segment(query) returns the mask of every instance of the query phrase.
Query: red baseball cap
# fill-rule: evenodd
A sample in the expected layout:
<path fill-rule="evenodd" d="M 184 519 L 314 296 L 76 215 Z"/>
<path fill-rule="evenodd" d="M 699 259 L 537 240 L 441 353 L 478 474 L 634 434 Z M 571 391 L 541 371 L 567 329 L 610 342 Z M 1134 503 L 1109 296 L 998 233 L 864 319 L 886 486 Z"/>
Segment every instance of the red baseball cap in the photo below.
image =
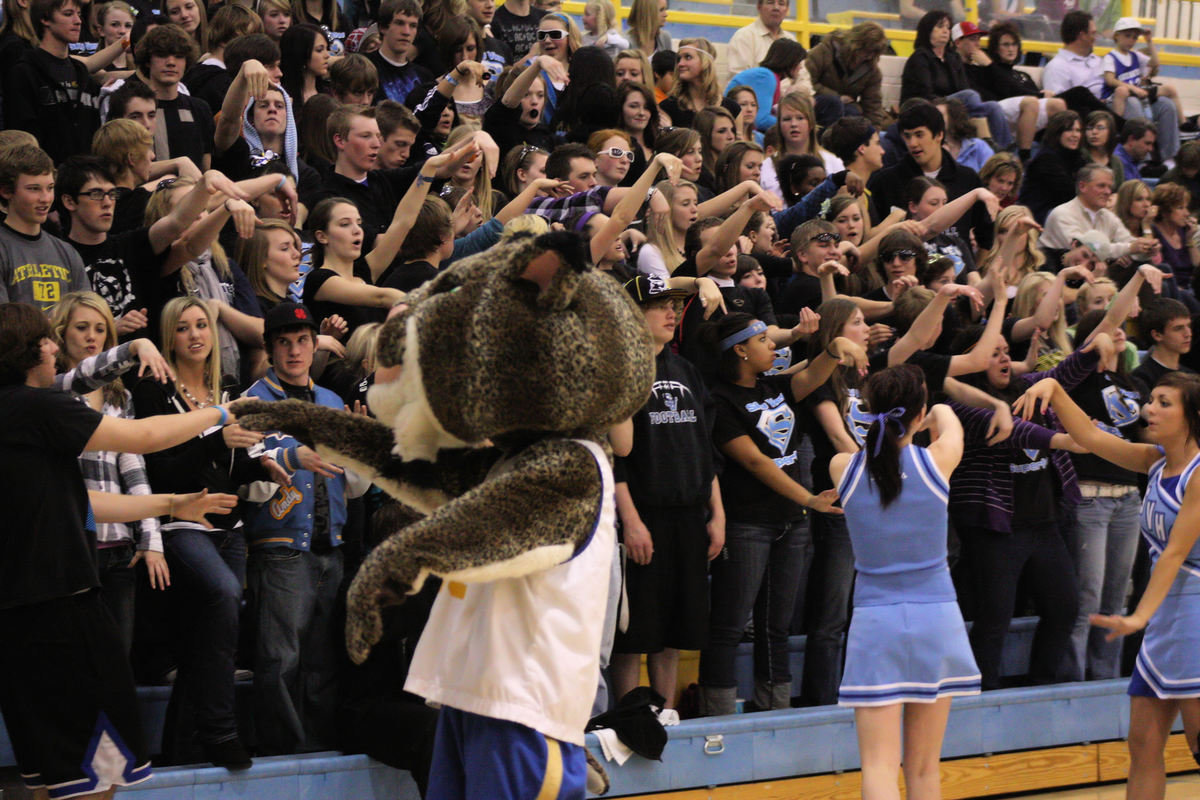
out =
<path fill-rule="evenodd" d="M 966 37 L 986 34 L 987 31 L 979 28 L 974 22 L 968 21 L 964 21 L 954 25 L 951 32 L 952 41 L 956 41 L 961 38 Z"/>

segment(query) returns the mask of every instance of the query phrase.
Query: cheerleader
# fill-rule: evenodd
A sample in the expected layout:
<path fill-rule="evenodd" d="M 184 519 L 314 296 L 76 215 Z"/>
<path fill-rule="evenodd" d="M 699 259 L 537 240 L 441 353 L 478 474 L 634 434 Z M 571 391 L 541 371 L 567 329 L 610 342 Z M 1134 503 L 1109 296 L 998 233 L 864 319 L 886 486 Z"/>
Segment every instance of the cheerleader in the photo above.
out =
<path fill-rule="evenodd" d="M 1172 371 L 1159 380 L 1142 412 L 1149 444 L 1130 442 L 1101 430 L 1076 404 L 1057 381 L 1046 378 L 1033 386 L 1015 403 L 1014 410 L 1028 416 L 1040 406 L 1051 405 L 1062 424 L 1077 442 L 1090 452 L 1128 470 L 1150 475 L 1141 510 L 1140 530 L 1153 560 L 1152 578 L 1132 615 L 1091 615 L 1092 624 L 1109 630 L 1109 641 L 1146 628 L 1128 690 L 1131 699 L 1128 744 L 1131 761 L 1126 797 L 1132 800 L 1162 799 L 1166 788 L 1164 749 L 1174 720 L 1179 712 L 1194 712 L 1200 693 L 1200 536 L 1200 478 L 1193 478 L 1200 463 L 1200 377 Z"/>
<path fill-rule="evenodd" d="M 940 798 L 939 758 L 952 697 L 980 693 L 981 676 L 972 654 L 947 563 L 948 478 L 963 454 L 963 429 L 949 406 L 936 405 L 926 413 L 926 388 L 920 368 L 901 364 L 873 375 L 864 386 L 864 397 L 873 414 L 864 449 L 834 456 L 829 469 L 838 488 L 853 549 L 857 577 L 839 705 L 854 707 L 862 768 L 863 800 L 898 800 L 902 764 L 909 798 Z M 934 441 L 927 449 L 911 444 L 915 433 L 930 430 Z"/>

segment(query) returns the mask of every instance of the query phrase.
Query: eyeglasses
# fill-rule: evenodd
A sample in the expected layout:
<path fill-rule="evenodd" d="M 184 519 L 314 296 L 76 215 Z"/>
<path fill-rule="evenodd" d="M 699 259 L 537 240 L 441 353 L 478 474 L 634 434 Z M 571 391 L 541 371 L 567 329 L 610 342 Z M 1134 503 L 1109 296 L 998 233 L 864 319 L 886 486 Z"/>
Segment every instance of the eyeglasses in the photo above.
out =
<path fill-rule="evenodd" d="M 550 30 L 539 30 L 537 33 L 537 40 L 561 40 L 567 36 L 567 31 L 560 29 L 552 29 Z"/>
<path fill-rule="evenodd" d="M 98 188 L 78 193 L 75 197 L 82 197 L 86 196 L 95 202 L 101 202 L 105 199 L 109 199 L 115 202 L 121 199 L 127 191 L 122 187 L 116 187 L 109 190 L 103 190 Z"/>
<path fill-rule="evenodd" d="M 178 181 L 178 177 L 168 177 L 160 180 L 156 186 L 156 191 L 160 191 L 168 189 Z"/>
<path fill-rule="evenodd" d="M 898 258 L 905 261 L 915 260 L 917 254 L 915 251 L 908 249 L 903 249 L 882 254 L 885 262 Z"/>
<path fill-rule="evenodd" d="M 613 147 L 599 151 L 598 155 L 606 155 L 617 160 L 623 158 L 629 162 L 633 162 L 635 154 L 630 150 L 625 150 L 618 147 Z"/>
<path fill-rule="evenodd" d="M 809 242 L 832 243 L 840 242 L 841 238 L 840 234 L 835 232 L 822 232 L 810 238 Z"/>

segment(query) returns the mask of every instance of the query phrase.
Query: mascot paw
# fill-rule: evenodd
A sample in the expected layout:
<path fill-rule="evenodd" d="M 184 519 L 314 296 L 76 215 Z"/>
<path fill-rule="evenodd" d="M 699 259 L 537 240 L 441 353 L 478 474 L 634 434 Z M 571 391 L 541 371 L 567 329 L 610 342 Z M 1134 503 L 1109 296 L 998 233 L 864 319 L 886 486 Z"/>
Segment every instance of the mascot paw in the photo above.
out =
<path fill-rule="evenodd" d="M 585 754 L 587 763 L 586 784 L 587 791 L 591 794 L 598 795 L 606 794 L 610 788 L 610 781 L 605 770 L 595 758 L 590 751 L 585 750 Z"/>
<path fill-rule="evenodd" d="M 237 423 L 243 428 L 256 431 L 280 431 L 295 437 L 306 444 L 312 445 L 311 433 L 314 405 L 293 399 L 275 402 L 270 402 L 249 398 L 236 400 L 230 407 L 237 418 Z"/>
<path fill-rule="evenodd" d="M 348 598 L 346 627 L 345 631 L 347 651 L 354 664 L 362 664 L 367 658 L 372 648 L 382 637 L 382 622 L 381 609 L 373 596 L 365 600 L 361 597 L 355 598 L 353 588 Z"/>

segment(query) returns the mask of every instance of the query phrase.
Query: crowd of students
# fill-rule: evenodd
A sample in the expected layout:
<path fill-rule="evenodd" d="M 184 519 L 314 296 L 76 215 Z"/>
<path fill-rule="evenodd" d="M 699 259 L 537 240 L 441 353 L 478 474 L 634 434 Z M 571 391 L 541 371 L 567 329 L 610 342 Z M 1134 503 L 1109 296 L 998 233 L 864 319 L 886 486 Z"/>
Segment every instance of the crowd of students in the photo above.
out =
<path fill-rule="evenodd" d="M 523 0 L 468 0 L 227 4 L 8 0 L 0 33 L 3 126 L 0 136 L 0 300 L 23 336 L 54 350 L 54 376 L 6 353 L 5 382 L 70 391 L 71 403 L 4 399 L 14 414 L 0 440 L 10 487 L 32 492 L 20 455 L 49 412 L 63 417 L 54 452 L 76 455 L 87 495 L 47 513 L 29 511 L 14 531 L 66 524 L 81 562 L 38 582 L 50 545 L 32 545 L 1 565 L 0 621 L 12 632 L 20 614 L 79 595 L 95 595 L 114 623 L 113 644 L 141 682 L 174 682 L 163 760 L 246 768 L 252 755 L 360 748 L 423 776 L 434 713 L 401 692 L 404 656 L 421 629 L 421 603 L 410 603 L 369 665 L 352 670 L 340 654 L 340 602 L 365 548 L 401 523 L 376 491 L 291 438 L 242 430 L 224 407 L 239 394 L 367 412 L 375 338 L 388 310 L 448 265 L 506 238 L 564 228 L 583 236 L 591 263 L 623 283 L 646 314 L 658 372 L 647 406 L 613 434 L 629 619 L 615 634 L 609 678 L 618 698 L 636 686 L 643 654 L 654 690 L 674 704 L 679 650 L 701 650 L 698 714 L 732 714 L 739 705 L 734 653 L 746 635 L 754 639 L 754 709 L 838 703 L 861 534 L 844 516 L 835 479 L 886 421 L 869 400 L 868 377 L 905 363 L 918 367 L 930 403 L 949 402 L 966 444 L 961 461 L 946 454 L 949 558 L 984 690 L 1006 685 L 1000 655 L 1013 616 L 1039 615 L 1028 679 L 1038 684 L 1127 674 L 1119 648 L 1089 627 L 1090 614 L 1121 614 L 1147 584 L 1148 553 L 1138 545 L 1139 478 L 1085 450 L 1049 412 L 1014 421 L 1010 405 L 1048 376 L 1104 430 L 1132 443 L 1146 436 L 1139 410 L 1164 375 L 1192 371 L 1193 276 L 1200 261 L 1200 142 L 1180 143 L 1183 114 L 1170 83 L 1157 83 L 1154 39 L 1134 20 L 1118 20 L 1112 53 L 1095 56 L 1096 22 L 1077 10 L 1062 19 L 1063 50 L 1046 65 L 1042 90 L 1024 74 L 1019 27 L 1003 22 L 986 31 L 936 10 L 920 16 L 898 108 L 883 107 L 879 61 L 889 41 L 873 22 L 834 32 L 808 51 L 779 28 L 789 9 L 784 0 L 759 0 L 759 18 L 730 41 L 731 79 L 721 85 L 711 42 L 666 35 L 666 0 L 637 0 L 623 32 L 608 0 L 590 0 L 582 20 Z M 61 745 L 25 730 L 34 706 L 12 694 L 31 666 L 6 662 L 0 704 L 24 770 L 60 797 L 86 793 Z M 145 776 L 136 719 L 103 708 L 132 753 L 124 783 Z M 102 437 L 99 420 L 180 419 L 171 432 L 139 443 L 136 424 Z M 238 726 L 237 669 L 253 671 L 253 728 Z M 807 633 L 804 676 L 791 675 L 787 637 Z M 44 468 L 56 481 L 71 470 L 62 460 Z"/>

